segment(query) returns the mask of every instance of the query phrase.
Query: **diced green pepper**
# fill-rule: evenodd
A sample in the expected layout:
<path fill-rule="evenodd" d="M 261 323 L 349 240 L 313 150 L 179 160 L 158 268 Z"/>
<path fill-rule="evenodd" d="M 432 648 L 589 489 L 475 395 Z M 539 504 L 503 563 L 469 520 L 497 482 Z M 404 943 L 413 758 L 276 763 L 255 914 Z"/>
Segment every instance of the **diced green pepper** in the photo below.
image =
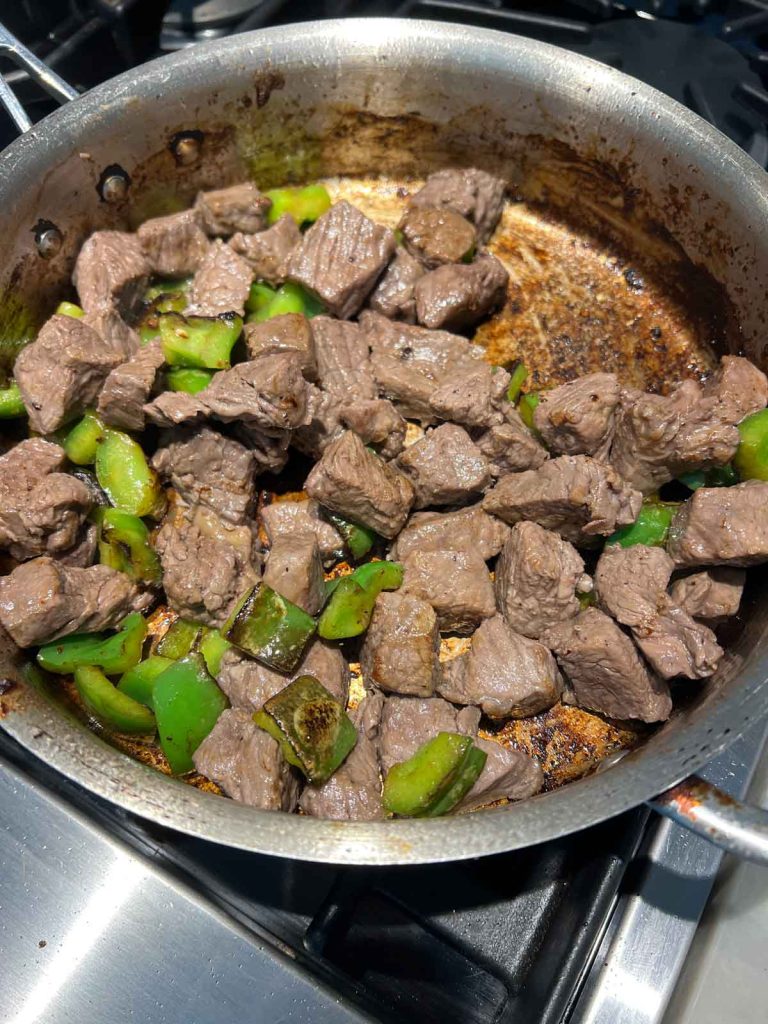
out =
<path fill-rule="evenodd" d="M 623 548 L 638 544 L 663 547 L 666 542 L 671 521 L 679 507 L 679 503 L 662 502 L 654 498 L 650 499 L 645 498 L 638 517 L 634 523 L 620 528 L 605 540 L 605 545 L 620 544 Z"/>
<path fill-rule="evenodd" d="M 739 482 L 739 477 L 731 463 L 720 467 L 714 467 L 708 470 L 697 470 L 682 475 L 677 479 L 691 490 L 695 491 L 701 487 L 724 487 L 731 486 Z"/>
<path fill-rule="evenodd" d="M 512 403 L 516 403 L 520 396 L 522 387 L 528 376 L 528 370 L 524 363 L 518 361 L 510 373 L 510 381 L 507 391 L 507 400 Z"/>
<path fill-rule="evenodd" d="M 213 728 L 220 715 L 229 705 L 225 696 L 209 673 L 202 655 L 198 652 L 191 652 L 175 662 L 156 678 L 153 690 L 153 702 L 160 744 L 174 774 L 183 774 L 193 769 L 192 755 Z"/>
<path fill-rule="evenodd" d="M 147 288 L 143 297 L 143 301 L 148 304 L 156 304 L 158 299 L 162 300 L 171 299 L 175 304 L 167 308 L 176 309 L 177 299 L 174 297 L 180 295 L 184 297 L 192 282 L 192 276 L 178 279 L 161 279 Z M 158 307 L 161 313 L 169 310 Z"/>
<path fill-rule="evenodd" d="M 361 560 L 372 548 L 379 538 L 373 530 L 358 524 L 348 521 L 334 513 L 327 510 L 323 514 L 341 535 L 351 558 L 355 561 Z"/>
<path fill-rule="evenodd" d="M 185 392 L 191 394 L 196 394 L 208 387 L 214 375 L 214 371 L 202 369 L 180 367 L 169 370 L 166 375 L 166 382 L 169 390 Z"/>
<path fill-rule="evenodd" d="M 177 660 L 185 656 L 192 648 L 196 641 L 200 640 L 203 628 L 199 624 L 182 619 L 176 619 L 155 646 L 155 653 L 173 660 Z"/>
<path fill-rule="evenodd" d="M 245 303 L 245 309 L 248 314 L 255 314 L 268 307 L 274 299 L 277 291 L 263 281 L 254 281 L 250 287 L 249 295 Z"/>
<path fill-rule="evenodd" d="M 163 352 L 167 363 L 171 366 L 210 369 L 225 369 L 230 367 L 231 351 L 241 332 L 243 324 L 242 318 L 234 314 L 222 314 L 216 317 L 207 317 L 192 315 L 185 317 L 175 311 L 160 314 L 158 321 Z"/>
<path fill-rule="evenodd" d="M 299 226 L 313 222 L 329 209 L 331 205 L 330 195 L 324 186 L 315 184 L 303 187 L 290 187 L 275 189 L 264 193 L 273 202 L 267 216 L 268 224 L 273 225 L 286 213 L 290 214 Z"/>
<path fill-rule="evenodd" d="M 26 409 L 18 386 L 15 382 L 11 382 L 5 387 L 0 389 L 0 419 L 10 419 L 22 417 L 26 415 Z"/>
<path fill-rule="evenodd" d="M 159 584 L 163 578 L 159 558 L 151 544 L 149 529 L 139 517 L 115 508 L 102 508 L 97 509 L 93 517 L 100 527 L 99 549 L 100 563 L 125 572 L 132 578 L 147 584 Z"/>
<path fill-rule="evenodd" d="M 301 769 L 311 783 L 318 784 L 329 778 L 354 748 L 358 733 L 342 706 L 316 678 L 303 674 L 264 703 L 261 710 L 254 715 L 254 722 L 279 741 L 286 760 Z"/>
<path fill-rule="evenodd" d="M 150 656 L 132 668 L 122 675 L 117 685 L 119 690 L 135 700 L 151 708 L 153 707 L 153 694 L 155 679 L 173 664 L 173 660 L 165 657 L 157 656 Z"/>
<path fill-rule="evenodd" d="M 78 305 L 67 301 L 61 301 L 54 312 L 59 315 L 66 315 L 75 318 L 83 318 L 85 314 L 84 309 Z"/>
<path fill-rule="evenodd" d="M 162 292 L 153 300 L 142 316 L 138 326 L 138 331 L 141 342 L 145 344 L 159 336 L 160 332 L 159 318 L 161 314 L 173 312 L 181 314 L 187 306 L 188 300 L 184 291 L 177 290 L 172 292 Z"/>
<path fill-rule="evenodd" d="M 214 677 L 219 674 L 222 656 L 231 648 L 231 644 L 224 638 L 218 630 L 210 629 L 206 631 L 200 645 L 200 651 L 205 661 L 209 671 Z"/>
<path fill-rule="evenodd" d="M 583 610 L 595 605 L 596 603 L 596 598 L 595 591 L 593 590 L 585 593 L 578 593 L 577 597 L 581 609 Z"/>
<path fill-rule="evenodd" d="M 99 443 L 104 436 L 105 426 L 93 411 L 89 410 L 84 415 L 81 420 L 70 429 L 63 441 L 63 447 L 69 460 L 77 465 L 92 465 L 95 461 Z"/>
<path fill-rule="evenodd" d="M 320 302 L 297 284 L 288 282 L 278 289 L 270 300 L 248 315 L 247 322 L 254 323 L 262 322 L 278 316 L 290 313 L 304 314 L 309 319 L 323 312 L 324 308 Z"/>
<path fill-rule="evenodd" d="M 97 479 L 113 506 L 137 516 L 159 517 L 165 509 L 165 497 L 157 475 L 150 466 L 140 445 L 127 434 L 113 429 L 105 429 L 103 437 L 96 450 L 95 467 Z"/>
<path fill-rule="evenodd" d="M 90 666 L 79 666 L 74 671 L 74 681 L 79 694 L 85 705 L 92 715 L 108 729 L 124 733 L 137 734 L 146 734 L 155 732 L 155 716 L 149 708 L 115 687 L 100 669 Z"/>
<path fill-rule="evenodd" d="M 83 666 L 98 666 L 108 675 L 120 675 L 137 664 L 141 658 L 144 640 L 147 634 L 147 624 L 139 613 L 132 613 L 124 619 L 118 632 L 112 635 L 101 633 L 68 635 L 41 647 L 37 655 L 37 660 L 41 667 L 52 673 L 69 675 L 77 668 Z"/>
<path fill-rule="evenodd" d="M 389 812 L 403 816 L 432 817 L 444 814 L 456 806 L 476 782 L 484 767 L 487 755 L 474 745 L 470 737 L 452 733 L 442 732 L 419 748 L 411 758 L 392 767 L 385 778 L 383 790 L 383 804 Z"/>
<path fill-rule="evenodd" d="M 342 639 L 360 635 L 369 625 L 376 599 L 382 590 L 396 590 L 403 582 L 403 567 L 400 563 L 382 561 L 366 563 L 349 575 L 340 578 L 332 590 L 318 622 L 318 634 L 325 639 Z"/>
<path fill-rule="evenodd" d="M 742 480 L 768 480 L 768 409 L 764 409 L 745 418 L 738 426 L 741 439 L 733 463 L 735 469 Z"/>
<path fill-rule="evenodd" d="M 533 414 L 540 401 L 540 397 L 539 393 L 534 391 L 523 394 L 520 398 L 518 405 L 518 411 L 525 425 L 530 429 L 534 429 Z"/>
<path fill-rule="evenodd" d="M 466 264 L 470 264 L 473 260 L 475 256 L 477 251 L 477 247 L 474 242 L 467 251 L 466 251 L 461 258 L 461 262 Z"/>
<path fill-rule="evenodd" d="M 281 672 L 291 672 L 299 662 L 306 646 L 316 629 L 316 621 L 303 610 L 263 583 L 259 583 L 244 595 L 221 630 L 222 636 L 232 644 L 263 663 Z"/>

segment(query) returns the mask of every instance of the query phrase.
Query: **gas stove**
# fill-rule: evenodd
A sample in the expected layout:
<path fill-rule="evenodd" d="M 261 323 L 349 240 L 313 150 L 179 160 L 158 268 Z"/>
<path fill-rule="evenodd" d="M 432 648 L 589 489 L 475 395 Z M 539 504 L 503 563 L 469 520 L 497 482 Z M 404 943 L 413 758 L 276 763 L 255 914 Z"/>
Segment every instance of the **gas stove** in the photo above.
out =
<path fill-rule="evenodd" d="M 0 958 L 5 1020 L 17 1024 L 112 1021 L 225 1024 L 231 1021 L 439 1024 L 673 1024 L 666 1013 L 722 858 L 713 847 L 640 808 L 588 831 L 532 850 L 453 865 L 378 870 L 311 865 L 242 853 L 168 831 L 104 803 L 62 778 L 0 733 Z M 761 164 L 768 167 L 768 3 L 665 0 L 614 3 L 609 0 L 406 0 L 400 3 L 346 0 L 291 3 L 284 0 L 27 0 L 2 15 L 10 29 L 81 90 L 161 52 L 264 25 L 333 16 L 387 14 L 479 24 L 547 40 L 599 59 L 648 82 L 686 104 L 734 139 Z M 760 725 L 701 773 L 737 797 L 744 796 L 765 746 L 766 728 Z M 7 73 L 33 120 L 51 107 L 18 70 Z M 0 144 L 14 135 L 0 116 Z M 689 1018 L 676 1006 L 674 1024 Z"/>

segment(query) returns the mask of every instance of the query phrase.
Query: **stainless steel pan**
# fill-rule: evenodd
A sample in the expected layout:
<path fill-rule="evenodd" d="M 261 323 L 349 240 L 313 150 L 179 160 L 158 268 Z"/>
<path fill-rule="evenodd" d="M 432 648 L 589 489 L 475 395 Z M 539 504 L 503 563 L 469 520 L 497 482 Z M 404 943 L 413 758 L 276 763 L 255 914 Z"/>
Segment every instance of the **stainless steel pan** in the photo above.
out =
<path fill-rule="evenodd" d="M 497 167 L 522 184 L 537 180 L 542 200 L 638 250 L 701 314 L 698 331 L 765 364 L 768 305 L 768 175 L 701 119 L 647 86 L 600 64 L 538 42 L 467 27 L 398 20 L 350 20 L 281 27 L 195 47 L 120 76 L 75 100 L 30 129 L 0 157 L 0 323 L 2 344 L 30 335 L 64 292 L 77 248 L 89 231 L 102 226 L 134 225 L 148 215 L 187 203 L 198 187 L 234 181 L 252 172 L 263 186 L 326 174 L 418 174 L 455 160 Z M 458 818 L 361 824 L 260 812 L 169 779 L 117 752 L 60 706 L 46 687 L 29 685 L 20 653 L 0 642 L 0 676 L 20 683 L 0 697 L 1 726 L 35 754 L 97 794 L 152 820 L 217 842 L 292 858 L 349 863 L 396 864 L 468 858 L 523 847 L 579 830 L 645 801 L 730 850 L 768 862 L 767 814 L 739 806 L 692 779 L 672 788 L 734 740 L 768 708 L 768 592 L 758 586 L 744 625 L 716 676 L 691 694 L 683 710 L 639 748 L 604 770 L 520 804 Z M 7 36 L 0 44 L 63 101 L 73 93 Z M 1 98 L 24 130 L 29 126 L 6 92 Z"/>

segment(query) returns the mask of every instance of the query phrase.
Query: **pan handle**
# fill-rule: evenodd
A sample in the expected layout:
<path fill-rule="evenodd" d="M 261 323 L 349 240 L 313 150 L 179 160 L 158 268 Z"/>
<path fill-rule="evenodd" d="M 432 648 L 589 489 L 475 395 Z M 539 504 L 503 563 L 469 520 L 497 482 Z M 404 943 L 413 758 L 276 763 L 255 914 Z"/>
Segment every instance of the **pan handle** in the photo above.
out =
<path fill-rule="evenodd" d="M 691 776 L 648 803 L 651 808 L 723 849 L 741 858 L 768 865 L 768 810 L 746 804 L 730 796 L 715 786 L 696 776 Z"/>
<path fill-rule="evenodd" d="M 24 70 L 54 98 L 61 103 L 65 103 L 77 97 L 78 92 L 53 71 L 0 23 L 0 54 L 6 56 Z M 21 134 L 32 128 L 32 123 L 10 86 L 0 73 L 0 100 Z"/>

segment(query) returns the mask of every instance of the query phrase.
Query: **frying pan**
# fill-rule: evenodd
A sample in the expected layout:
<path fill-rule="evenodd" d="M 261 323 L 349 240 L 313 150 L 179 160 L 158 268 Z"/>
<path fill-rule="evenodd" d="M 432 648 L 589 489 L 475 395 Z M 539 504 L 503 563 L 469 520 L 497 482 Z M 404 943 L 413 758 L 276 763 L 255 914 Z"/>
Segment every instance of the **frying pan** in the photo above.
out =
<path fill-rule="evenodd" d="M 6 85 L 0 97 L 24 134 L 0 156 L 0 324 L 6 362 L 66 293 L 76 251 L 90 230 L 134 226 L 144 218 L 188 204 L 197 189 L 254 177 L 262 187 L 332 175 L 418 176 L 447 164 L 476 164 L 504 172 L 550 228 L 566 217 L 582 232 L 580 247 L 595 258 L 606 239 L 625 255 L 611 267 L 637 269 L 666 288 L 667 346 L 640 350 L 633 324 L 581 346 L 565 330 L 554 341 L 557 358 L 586 359 L 583 366 L 616 365 L 631 373 L 653 356 L 661 374 L 673 375 L 689 357 L 678 313 L 685 309 L 697 344 L 741 351 L 765 366 L 768 265 L 768 177 L 748 156 L 699 118 L 651 88 L 607 67 L 540 42 L 463 26 L 394 20 L 349 20 L 285 26 L 204 44 L 131 70 L 79 97 L 6 32 L 0 47 L 59 99 L 70 102 L 32 128 Z M 768 592 L 757 584 L 737 635 L 716 675 L 702 684 L 688 684 L 673 718 L 615 764 L 525 802 L 466 816 L 367 823 L 326 821 L 255 810 L 173 780 L 119 752 L 85 726 L 33 672 L 6 637 L 0 638 L 0 725 L 23 746 L 94 793 L 161 824 L 239 848 L 300 859 L 357 864 L 402 864 L 467 858 L 520 848 L 585 828 L 644 802 L 738 854 L 768 862 L 768 814 L 740 805 L 689 776 L 743 733 L 768 708 Z M 605 322 L 615 304 L 596 289 L 594 321 Z"/>

